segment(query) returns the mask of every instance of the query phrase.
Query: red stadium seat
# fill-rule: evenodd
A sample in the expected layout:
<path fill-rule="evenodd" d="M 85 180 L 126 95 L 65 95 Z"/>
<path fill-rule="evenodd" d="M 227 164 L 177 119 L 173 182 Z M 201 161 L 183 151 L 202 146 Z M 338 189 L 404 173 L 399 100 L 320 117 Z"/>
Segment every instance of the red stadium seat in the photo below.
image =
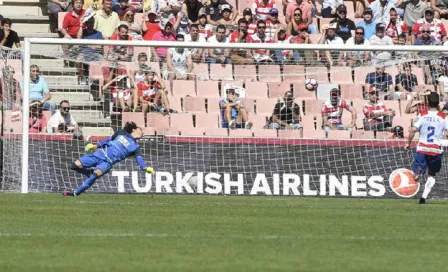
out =
<path fill-rule="evenodd" d="M 232 65 L 227 65 L 223 66 L 222 64 L 210 64 L 210 79 L 213 80 L 219 81 L 220 80 L 233 80 L 233 76 Z"/>
<path fill-rule="evenodd" d="M 206 112 L 205 105 L 205 98 L 199 97 L 185 97 L 181 100 L 183 100 L 183 111 L 186 112 Z"/>
<path fill-rule="evenodd" d="M 321 129 L 315 130 L 310 130 L 304 129 L 303 132 L 303 137 L 309 139 L 325 139 L 326 137 L 326 133 L 325 131 Z"/>
<path fill-rule="evenodd" d="M 219 82 L 215 81 L 197 81 L 197 96 L 200 97 L 220 97 L 219 92 L 219 88 L 218 86 Z"/>
<path fill-rule="evenodd" d="M 302 119 L 301 124 L 302 124 L 304 128 L 302 129 L 311 130 L 316 130 L 316 124 L 315 117 L 313 116 L 303 116 Z"/>
<path fill-rule="evenodd" d="M 229 136 L 234 137 L 253 137 L 253 132 L 251 130 L 243 129 L 238 129 L 232 130 L 233 129 L 229 130 Z"/>
<path fill-rule="evenodd" d="M 122 115 L 122 125 L 123 127 L 126 122 L 134 121 L 138 126 L 145 126 L 145 117 L 143 112 L 123 112 Z"/>
<path fill-rule="evenodd" d="M 365 84 L 367 74 L 375 71 L 374 67 L 359 67 L 355 69 L 354 68 L 355 73 L 354 82 L 356 84 Z"/>
<path fill-rule="evenodd" d="M 209 136 L 226 137 L 228 136 L 228 129 L 222 128 L 206 128 L 205 133 L 205 135 Z"/>
<path fill-rule="evenodd" d="M 330 73 L 331 83 L 342 84 L 352 84 L 353 82 L 352 76 L 352 72 L 351 68 L 347 67 L 332 67 Z"/>
<path fill-rule="evenodd" d="M 253 128 L 262 129 L 266 124 L 266 118 L 268 118 L 272 115 L 270 114 L 251 114 L 250 116 L 249 114 L 249 119 L 253 124 Z"/>
<path fill-rule="evenodd" d="M 168 135 L 177 136 L 181 133 L 180 132 L 178 128 L 157 128 L 156 131 L 157 135 Z"/>
<path fill-rule="evenodd" d="M 182 107 L 181 106 L 181 98 L 179 97 L 175 97 L 171 95 L 168 95 L 168 99 L 170 106 L 170 108 L 179 111 L 181 111 Z"/>
<path fill-rule="evenodd" d="M 289 83 L 268 83 L 268 86 L 269 98 L 283 98 L 285 93 L 286 92 L 291 90 L 291 84 Z M 296 94 L 295 94 L 296 96 L 298 95 Z"/>
<path fill-rule="evenodd" d="M 355 100 L 364 100 L 363 92 L 362 89 L 362 85 L 356 84 L 351 84 L 351 85 L 345 85 L 344 88 L 341 87 L 341 96 L 343 99 L 352 101 Z M 350 86 L 351 86 L 353 87 L 351 89 Z M 347 88 L 345 86 L 349 87 Z"/>
<path fill-rule="evenodd" d="M 163 115 L 160 113 L 149 112 L 146 116 L 146 127 L 151 127 L 157 130 L 160 129 L 167 129 L 170 127 L 169 122 L 169 116 L 167 115 Z"/>
<path fill-rule="evenodd" d="M 193 117 L 191 113 L 180 113 L 178 114 L 171 114 L 170 117 L 170 126 L 173 127 L 178 128 L 181 130 L 184 128 L 193 128 Z"/>
<path fill-rule="evenodd" d="M 234 80 L 227 81 L 223 81 L 225 80 L 221 81 L 221 90 L 224 90 L 224 87 L 227 85 L 232 85 L 240 87 L 243 87 L 244 86 L 244 82 L 242 81 L 232 81 Z"/>
<path fill-rule="evenodd" d="M 306 78 L 312 78 L 316 79 L 319 84 L 329 83 L 328 74 L 328 68 L 326 67 L 306 67 Z"/>
<path fill-rule="evenodd" d="M 218 114 L 197 113 L 196 113 L 195 115 L 196 125 L 197 128 L 218 128 L 219 126 L 219 121 Z"/>
<path fill-rule="evenodd" d="M 156 131 L 154 128 L 148 127 L 142 127 L 143 135 L 147 135 L 150 136 L 155 135 Z"/>
<path fill-rule="evenodd" d="M 303 131 L 299 130 L 278 130 L 278 137 L 281 138 L 290 138 L 295 139 L 304 137 L 303 136 Z"/>
<path fill-rule="evenodd" d="M 275 104 L 279 101 L 276 99 L 257 99 L 256 102 L 256 114 L 259 115 L 261 114 L 268 115 L 272 114 Z"/>
<path fill-rule="evenodd" d="M 296 83 L 298 84 L 294 84 L 293 87 L 295 97 L 299 98 L 303 100 L 315 100 L 316 98 L 316 92 L 314 91 L 308 91 L 305 87 L 304 83 Z"/>
<path fill-rule="evenodd" d="M 249 114 L 254 113 L 254 107 L 255 103 L 253 99 L 249 98 L 245 98 L 243 101 L 244 104 Z"/>
<path fill-rule="evenodd" d="M 355 139 L 374 139 L 374 133 L 373 131 L 355 130 L 352 133 L 352 138 Z"/>
<path fill-rule="evenodd" d="M 254 65 L 234 65 L 234 79 L 237 81 L 253 82 L 257 81 L 256 74 L 256 66 Z"/>
<path fill-rule="evenodd" d="M 305 115 L 313 115 L 320 116 L 321 114 L 322 104 L 325 102 L 322 100 L 304 100 L 303 103 L 303 110 Z"/>
<path fill-rule="evenodd" d="M 276 65 L 259 65 L 258 78 L 260 82 L 281 82 L 281 79 L 280 66 Z"/>
<path fill-rule="evenodd" d="M 207 111 L 210 115 L 210 113 L 220 113 L 221 111 L 219 105 L 219 101 L 223 98 L 215 97 L 210 97 L 206 99 Z"/>
<path fill-rule="evenodd" d="M 189 128 L 183 127 L 180 132 L 182 136 L 203 136 L 205 132 L 205 129 L 201 128 Z"/>
<path fill-rule="evenodd" d="M 350 139 L 351 137 L 351 132 L 346 130 L 332 130 L 328 132 L 328 139 Z"/>
<path fill-rule="evenodd" d="M 250 98 L 267 98 L 268 96 L 268 86 L 266 83 L 262 82 L 247 82 L 245 85 L 246 92 L 246 96 Z"/>
<path fill-rule="evenodd" d="M 305 80 L 305 68 L 304 66 L 296 65 L 285 65 L 283 68 L 283 81 L 286 82 L 293 83 L 300 82 L 304 82 Z"/>
<path fill-rule="evenodd" d="M 208 64 L 204 63 L 194 64 L 194 67 L 193 72 L 196 76 L 196 80 L 201 81 L 205 81 L 210 79 L 209 75 Z"/>
<path fill-rule="evenodd" d="M 267 138 L 276 138 L 277 136 L 277 130 L 273 129 L 266 129 L 254 128 L 253 131 L 254 137 Z"/>
<path fill-rule="evenodd" d="M 194 81 L 188 80 L 173 80 L 173 87 L 172 94 L 177 97 L 196 96 L 195 83 Z"/>
<path fill-rule="evenodd" d="M 381 131 L 377 131 L 376 134 L 376 139 L 386 140 L 386 139 L 388 140 L 393 139 L 391 138 L 392 134 L 393 133 Z M 406 128 L 405 131 L 406 133 Z"/>

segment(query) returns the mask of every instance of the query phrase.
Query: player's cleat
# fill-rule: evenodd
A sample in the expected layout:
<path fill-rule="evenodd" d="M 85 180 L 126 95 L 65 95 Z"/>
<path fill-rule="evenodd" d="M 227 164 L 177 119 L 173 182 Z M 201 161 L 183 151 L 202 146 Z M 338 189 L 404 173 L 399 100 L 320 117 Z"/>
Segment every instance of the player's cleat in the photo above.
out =
<path fill-rule="evenodd" d="M 236 122 L 233 120 L 231 120 L 228 125 L 229 128 L 231 129 L 235 129 L 236 125 Z"/>
<path fill-rule="evenodd" d="M 420 198 L 419 203 L 420 204 L 426 204 L 426 202 L 425 198 Z"/>
<path fill-rule="evenodd" d="M 64 196 L 75 196 L 75 195 L 73 192 L 69 192 L 65 191 L 61 194 Z"/>

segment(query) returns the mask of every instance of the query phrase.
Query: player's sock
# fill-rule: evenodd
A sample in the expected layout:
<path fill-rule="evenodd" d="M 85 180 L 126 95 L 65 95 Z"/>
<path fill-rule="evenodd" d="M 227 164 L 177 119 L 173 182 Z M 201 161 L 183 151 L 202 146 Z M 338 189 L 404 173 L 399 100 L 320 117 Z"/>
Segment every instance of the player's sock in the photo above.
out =
<path fill-rule="evenodd" d="M 72 161 L 71 169 L 88 177 L 92 174 L 93 171 L 90 169 L 80 168 L 73 162 Z"/>
<path fill-rule="evenodd" d="M 81 194 L 93 185 L 96 180 L 98 176 L 94 173 L 90 175 L 84 182 L 74 193 L 77 196 Z"/>
<path fill-rule="evenodd" d="M 434 177 L 430 176 L 429 176 L 426 181 L 424 190 L 422 196 L 422 198 L 426 199 L 431 191 L 431 190 L 435 183 L 436 182 Z"/>

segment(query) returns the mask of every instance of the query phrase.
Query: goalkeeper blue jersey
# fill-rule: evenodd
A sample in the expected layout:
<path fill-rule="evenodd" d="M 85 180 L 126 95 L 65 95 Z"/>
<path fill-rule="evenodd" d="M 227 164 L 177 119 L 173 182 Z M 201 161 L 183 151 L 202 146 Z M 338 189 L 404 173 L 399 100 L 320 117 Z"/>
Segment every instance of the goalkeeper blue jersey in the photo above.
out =
<path fill-rule="evenodd" d="M 127 158 L 131 156 L 136 156 L 136 159 L 139 165 L 142 169 L 146 167 L 140 152 L 140 146 L 132 135 L 123 130 L 118 130 L 114 135 L 107 139 L 98 143 L 97 146 L 98 148 L 102 148 L 104 153 L 109 161 L 114 164 Z"/>

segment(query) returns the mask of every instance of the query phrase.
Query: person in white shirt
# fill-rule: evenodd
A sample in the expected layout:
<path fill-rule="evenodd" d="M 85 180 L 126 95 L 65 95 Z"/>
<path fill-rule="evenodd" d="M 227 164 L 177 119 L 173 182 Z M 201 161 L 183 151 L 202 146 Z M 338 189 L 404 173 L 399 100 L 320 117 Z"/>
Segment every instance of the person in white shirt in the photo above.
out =
<path fill-rule="evenodd" d="M 56 133 L 73 133 L 74 136 L 78 135 L 79 137 L 81 134 L 77 123 L 70 112 L 70 104 L 68 100 L 61 101 L 59 106 L 59 110 L 56 110 L 55 114 L 52 115 L 47 124 L 47 131 L 49 134 Z"/>
<path fill-rule="evenodd" d="M 318 44 L 327 44 L 339 46 L 345 45 L 342 39 L 336 35 L 337 23 L 332 23 L 327 26 L 323 26 L 322 36 L 319 39 Z M 325 51 L 321 57 L 323 62 L 330 66 L 337 65 L 344 65 L 344 55 L 342 51 Z"/>
<path fill-rule="evenodd" d="M 351 51 L 353 52 L 348 52 L 346 53 L 347 65 L 350 66 L 357 66 L 368 63 L 370 58 L 369 53 L 366 51 Z M 355 30 L 355 36 L 348 39 L 346 43 L 347 46 L 360 45 L 370 45 L 369 41 L 363 36 L 365 36 L 365 32 L 363 27 L 357 27 Z"/>
<path fill-rule="evenodd" d="M 204 43 L 207 41 L 206 40 L 203 36 L 199 35 L 199 28 L 198 24 L 192 24 L 190 27 L 190 33 L 186 35 L 184 35 L 185 42 L 195 42 Z M 190 48 L 191 55 L 193 62 L 198 63 L 202 61 L 204 56 L 204 49 L 200 48 Z"/>
<path fill-rule="evenodd" d="M 392 46 L 394 45 L 393 40 L 389 36 L 385 35 L 385 29 L 386 27 L 384 23 L 378 23 L 376 26 L 376 34 L 369 39 L 370 45 L 388 46 Z M 372 53 L 371 51 L 372 64 L 376 65 L 376 64 L 384 62 L 391 60 L 391 53 L 387 51 L 373 51 Z M 393 50 L 392 47 L 391 50 Z"/>
<path fill-rule="evenodd" d="M 211 63 L 230 64 L 231 62 L 230 55 L 230 51 L 231 50 L 227 49 L 209 48 L 208 53 L 207 62 Z M 208 40 L 209 43 L 229 43 L 229 38 L 225 36 L 226 32 L 226 27 L 223 25 L 218 25 L 217 29 L 216 30 L 216 34 L 210 37 Z"/>
<path fill-rule="evenodd" d="M 169 48 L 167 56 L 167 64 L 169 72 L 169 79 L 171 84 L 174 79 L 180 80 L 195 79 L 192 73 L 193 67 L 193 63 L 190 50 L 183 48 Z M 180 42 L 184 42 L 184 36 L 181 34 L 176 34 L 176 41 Z"/>

